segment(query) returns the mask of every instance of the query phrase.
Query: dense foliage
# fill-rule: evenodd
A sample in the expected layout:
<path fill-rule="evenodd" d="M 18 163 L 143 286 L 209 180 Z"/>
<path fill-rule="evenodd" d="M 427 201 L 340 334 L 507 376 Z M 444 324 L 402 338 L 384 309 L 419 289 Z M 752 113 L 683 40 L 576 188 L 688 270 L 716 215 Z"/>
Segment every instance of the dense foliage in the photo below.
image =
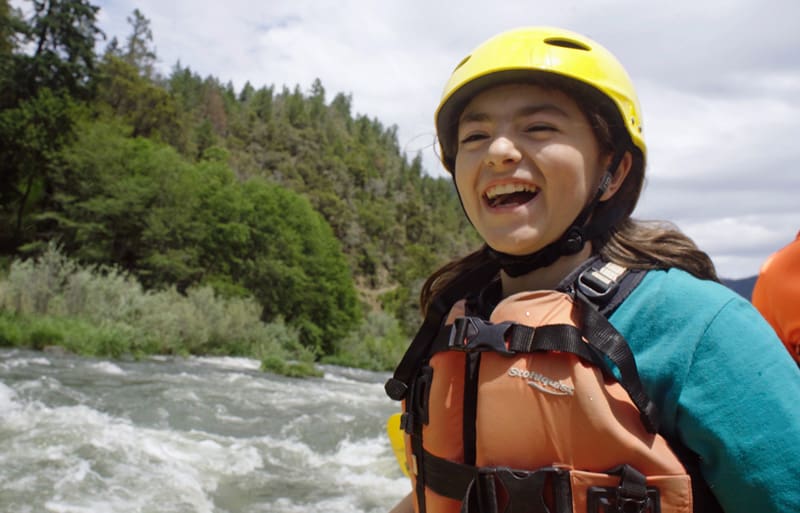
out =
<path fill-rule="evenodd" d="M 264 368 L 286 374 L 303 375 L 314 374 L 314 353 L 299 344 L 296 331 L 279 319 L 269 323 L 260 321 L 260 305 L 250 298 L 221 298 L 208 286 L 194 287 L 181 294 L 174 288 L 156 291 L 146 291 L 135 278 L 113 267 L 79 265 L 51 243 L 38 258 L 12 262 L 7 276 L 0 284 L 0 346 L 29 347 L 42 350 L 61 349 L 88 356 L 121 357 L 151 354 L 206 354 L 250 356 L 261 359 Z"/>
<path fill-rule="evenodd" d="M 284 321 L 317 357 L 334 356 L 338 361 L 380 368 L 389 367 L 417 322 L 415 296 L 422 279 L 444 261 L 471 248 L 477 242 L 462 213 L 449 181 L 425 174 L 419 156 L 410 160 L 400 149 L 395 127 L 352 111 L 352 97 L 341 92 L 329 99 L 319 79 L 308 88 L 246 84 L 238 91 L 214 77 L 200 77 L 178 62 L 167 77 L 157 74 L 149 21 L 138 9 L 130 16 L 131 34 L 121 43 L 114 37 L 99 55 L 93 50 L 104 36 L 97 27 L 98 8 L 83 0 L 32 0 L 25 14 L 0 1 L 0 250 L 7 260 L 39 256 L 51 241 L 58 241 L 64 252 L 84 265 L 114 266 L 151 291 L 174 289 L 182 295 L 205 285 L 222 298 L 251 298 L 259 304 L 262 322 Z"/>

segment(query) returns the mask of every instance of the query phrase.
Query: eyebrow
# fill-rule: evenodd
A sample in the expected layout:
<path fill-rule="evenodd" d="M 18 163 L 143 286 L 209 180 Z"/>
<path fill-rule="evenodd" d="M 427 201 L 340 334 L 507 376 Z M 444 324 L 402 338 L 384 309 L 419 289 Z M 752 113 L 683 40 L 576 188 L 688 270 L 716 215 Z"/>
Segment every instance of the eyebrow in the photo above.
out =
<path fill-rule="evenodd" d="M 550 103 L 545 103 L 543 104 L 538 104 L 528 105 L 521 108 L 514 112 L 514 117 L 517 118 L 531 115 L 542 112 L 550 112 L 564 117 L 568 117 L 567 112 L 557 105 Z M 490 117 L 488 113 L 480 111 L 466 111 L 459 120 L 459 123 L 470 122 L 484 122 L 490 119 Z"/>

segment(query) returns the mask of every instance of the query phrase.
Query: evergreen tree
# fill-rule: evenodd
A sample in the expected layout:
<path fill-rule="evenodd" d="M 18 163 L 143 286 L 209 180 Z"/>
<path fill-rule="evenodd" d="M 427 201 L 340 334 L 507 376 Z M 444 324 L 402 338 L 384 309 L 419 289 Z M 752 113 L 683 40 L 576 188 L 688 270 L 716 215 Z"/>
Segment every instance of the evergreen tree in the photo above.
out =
<path fill-rule="evenodd" d="M 96 16 L 99 8 L 84 0 L 32 0 L 33 12 L 27 23 L 27 28 L 24 34 L 26 42 L 31 44 L 32 53 L 19 56 L 15 68 L 15 78 L 18 93 L 21 98 L 33 96 L 42 88 L 65 93 L 79 99 L 87 99 L 91 97 L 91 88 L 94 75 L 96 56 L 94 50 L 96 40 L 105 36 L 98 27 Z"/>
<path fill-rule="evenodd" d="M 145 17 L 138 8 L 133 11 L 132 15 L 126 18 L 132 28 L 132 32 L 128 38 L 126 48 L 123 55 L 125 61 L 134 66 L 144 78 L 154 78 L 155 74 L 154 66 L 157 58 L 155 50 L 152 46 L 153 38 L 152 32 L 150 28 L 150 20 Z"/>
<path fill-rule="evenodd" d="M 97 8 L 84 0 L 32 0 L 33 14 L 23 23 L 9 12 L 6 3 L 0 11 L 4 42 L 15 41 L 10 55 L 6 52 L 2 59 L 4 78 L 1 83 L 0 143 L 0 213 L 5 229 L 0 234 L 0 246 L 8 251 L 35 237 L 35 227 L 26 216 L 38 204 L 45 204 L 53 192 L 51 177 L 55 155 L 62 144 L 70 139 L 76 114 L 76 103 L 91 99 L 95 75 L 94 41 L 103 34 L 96 25 Z"/>
<path fill-rule="evenodd" d="M 117 117 L 132 128 L 132 137 L 148 137 L 167 142 L 183 153 L 189 153 L 189 141 L 184 128 L 184 122 L 178 103 L 173 95 L 160 86 L 140 75 L 140 70 L 132 64 L 108 50 L 98 68 L 98 79 L 96 109 L 102 113 L 105 109 L 109 110 L 108 114 Z"/>

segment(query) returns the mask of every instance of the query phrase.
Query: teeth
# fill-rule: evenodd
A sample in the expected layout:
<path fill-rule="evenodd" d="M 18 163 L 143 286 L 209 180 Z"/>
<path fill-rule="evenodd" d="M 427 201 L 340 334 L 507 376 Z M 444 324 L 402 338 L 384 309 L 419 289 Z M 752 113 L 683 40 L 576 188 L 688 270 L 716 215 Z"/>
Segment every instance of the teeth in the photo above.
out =
<path fill-rule="evenodd" d="M 488 189 L 485 194 L 488 199 L 493 199 L 499 196 L 519 192 L 526 192 L 524 191 L 535 193 L 538 189 L 531 185 L 520 183 L 507 183 L 493 186 Z"/>

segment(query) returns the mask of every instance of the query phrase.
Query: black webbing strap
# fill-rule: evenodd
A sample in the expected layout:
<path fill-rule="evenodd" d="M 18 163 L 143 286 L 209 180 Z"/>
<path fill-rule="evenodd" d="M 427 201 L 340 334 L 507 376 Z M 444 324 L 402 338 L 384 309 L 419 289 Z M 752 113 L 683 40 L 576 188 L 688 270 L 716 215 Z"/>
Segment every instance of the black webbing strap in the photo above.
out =
<path fill-rule="evenodd" d="M 415 491 L 418 513 L 427 513 L 427 507 L 425 499 L 425 489 L 428 484 L 428 477 L 426 468 L 416 468 L 417 473 L 415 485 Z M 410 434 L 411 448 L 415 462 L 425 462 L 427 453 L 424 449 L 422 439 L 421 428 Z"/>
<path fill-rule="evenodd" d="M 548 467 L 532 470 L 518 470 L 505 467 L 477 467 L 451 461 L 437 456 L 425 451 L 423 460 L 427 486 L 436 494 L 462 502 L 461 512 L 466 513 L 480 513 L 502 511 L 506 513 L 559 513 L 571 510 L 569 471 Z M 545 496 L 554 499 L 555 509 L 551 510 L 545 503 Z M 498 497 L 505 497 L 507 502 L 505 509 L 499 509 Z"/>
<path fill-rule="evenodd" d="M 640 412 L 640 417 L 646 429 L 651 433 L 658 432 L 659 424 L 656 406 L 647 395 L 641 382 L 633 354 L 627 342 L 608 320 L 579 295 L 578 299 L 582 303 L 583 329 L 583 334 L 591 347 L 597 350 L 614 364 L 620 374 L 620 383 Z"/>
<path fill-rule="evenodd" d="M 620 480 L 618 486 L 592 486 L 587 491 L 587 513 L 660 513 L 661 509 L 660 493 L 657 487 L 647 487 L 646 476 L 630 465 L 625 464 L 604 472 L 610 475 L 619 476 Z"/>
<path fill-rule="evenodd" d="M 605 317 L 579 295 L 583 320 L 583 329 L 564 324 L 543 326 L 536 328 L 508 322 L 494 324 L 475 317 L 461 317 L 448 329 L 441 329 L 430 345 L 430 353 L 451 350 L 470 352 L 492 351 L 504 355 L 542 351 L 554 351 L 569 352 L 598 367 L 608 376 L 614 376 L 606 360 L 615 366 L 620 374 L 620 383 L 640 412 L 641 419 L 648 432 L 657 433 L 659 425 L 657 411 L 655 405 L 646 394 L 640 379 L 633 354 L 627 342 Z"/>
<path fill-rule="evenodd" d="M 461 500 L 465 497 L 466 491 L 470 483 L 477 477 L 478 470 L 475 466 L 458 463 L 437 456 L 425 451 L 423 454 L 423 470 L 427 486 L 433 491 L 439 495 L 457 500 Z"/>
<path fill-rule="evenodd" d="M 431 346 L 437 335 L 441 336 L 440 330 L 444 319 L 455 302 L 465 297 L 478 285 L 489 283 L 499 272 L 497 261 L 490 261 L 482 266 L 474 269 L 452 284 L 438 296 L 430 307 L 423 323 L 397 367 L 392 378 L 388 379 L 385 385 L 386 394 L 393 399 L 401 400 L 405 397 L 418 367 L 431 353 Z M 641 281 L 645 273 L 628 271 L 616 286 L 610 298 L 610 303 L 599 308 L 602 314 L 609 315 Z M 588 260 L 562 282 L 565 288 L 590 267 L 601 267 L 602 261 L 596 256 Z M 592 300 L 586 298 L 587 304 L 597 308 L 602 305 L 595 305 Z M 449 330 L 443 330 L 448 333 L 449 338 Z M 638 386 L 633 384 L 634 389 Z"/>
<path fill-rule="evenodd" d="M 429 349 L 450 309 L 459 300 L 467 296 L 470 291 L 478 284 L 488 283 L 495 277 L 499 270 L 496 262 L 490 261 L 484 265 L 471 270 L 459 279 L 455 281 L 437 297 L 429 308 L 423 323 L 394 372 L 393 377 L 389 378 L 384 387 L 386 392 L 392 399 L 401 400 L 405 398 L 412 380 L 421 364 L 429 354 Z"/>
<path fill-rule="evenodd" d="M 536 328 L 516 323 L 503 323 L 493 324 L 476 317 L 460 317 L 454 324 L 445 326 L 436 336 L 431 346 L 431 354 L 451 350 L 470 352 L 492 351 L 509 356 L 518 353 L 531 353 L 543 351 L 555 351 L 571 353 L 588 362 L 609 371 L 608 375 L 612 376 L 605 360 L 594 351 L 583 340 L 581 330 L 575 326 L 565 324 L 547 325 Z"/>

